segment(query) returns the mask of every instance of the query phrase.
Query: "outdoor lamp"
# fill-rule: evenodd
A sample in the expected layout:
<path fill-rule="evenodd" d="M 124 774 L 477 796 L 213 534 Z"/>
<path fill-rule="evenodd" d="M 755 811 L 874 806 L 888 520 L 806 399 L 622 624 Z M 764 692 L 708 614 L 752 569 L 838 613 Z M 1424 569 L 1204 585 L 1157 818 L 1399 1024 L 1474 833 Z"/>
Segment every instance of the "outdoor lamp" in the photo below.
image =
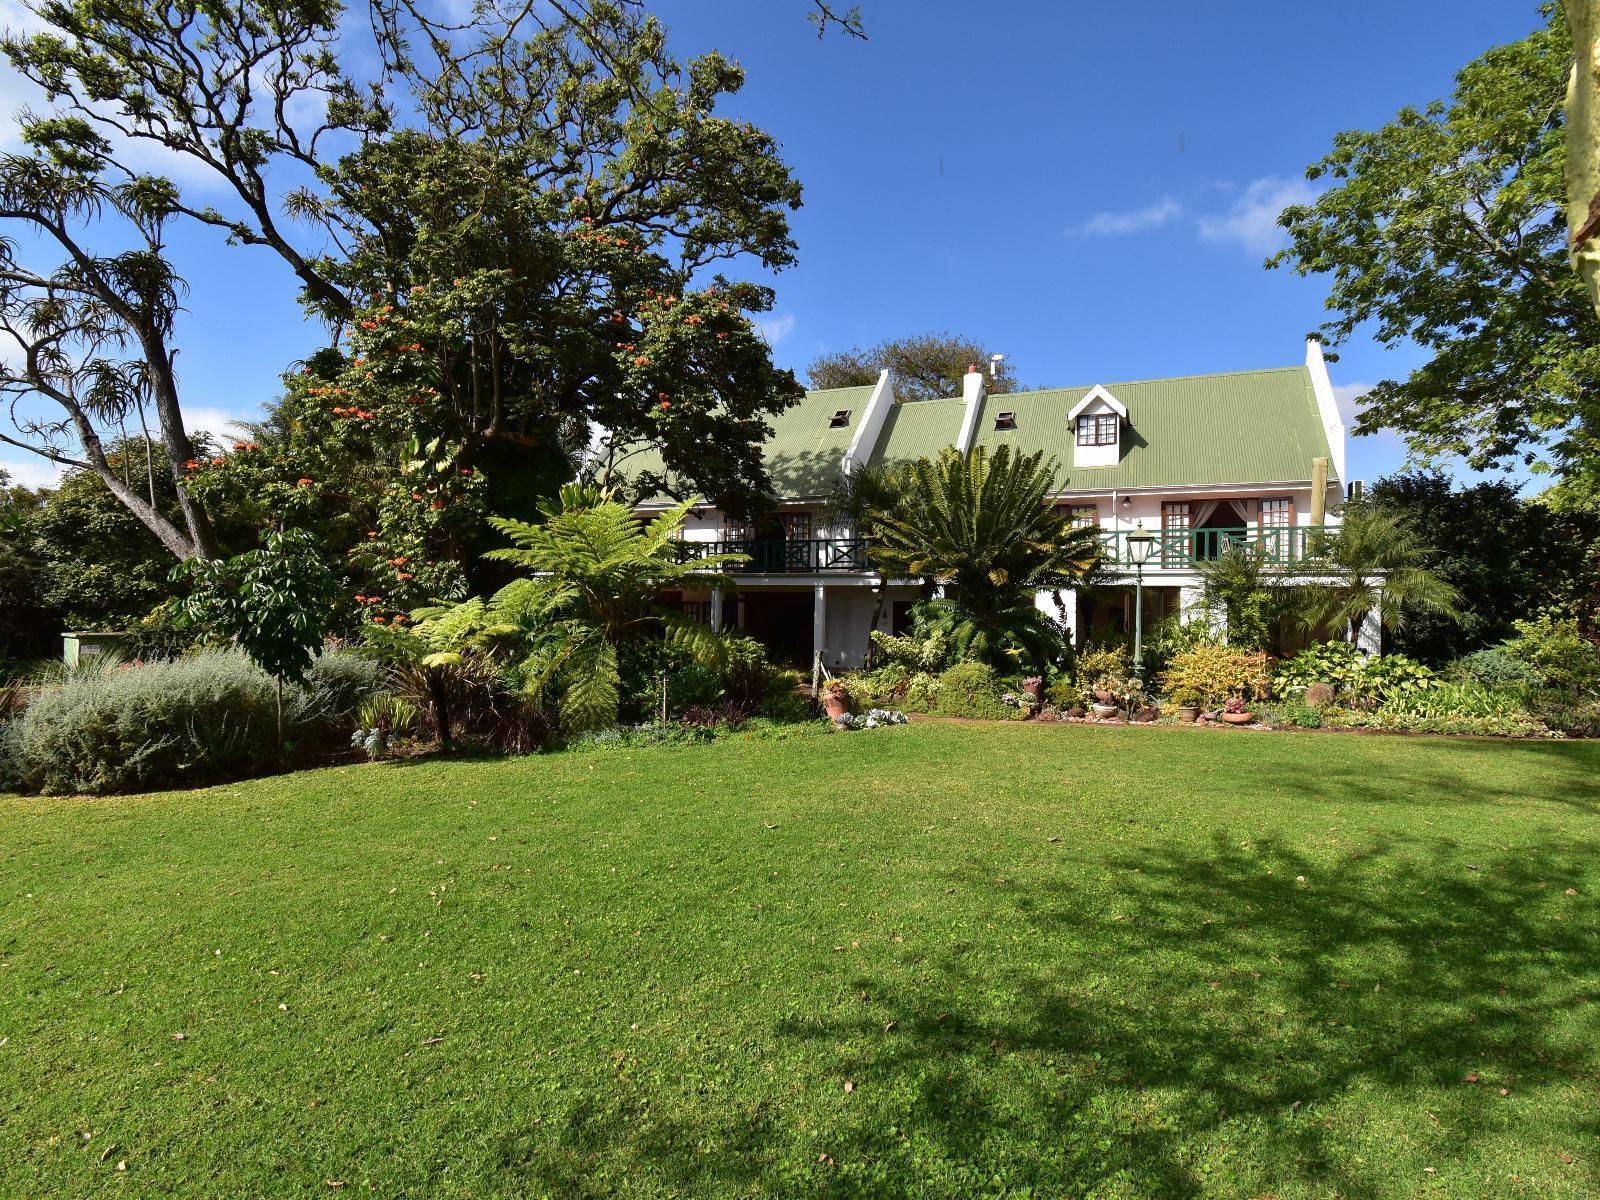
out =
<path fill-rule="evenodd" d="M 1154 536 L 1143 528 L 1142 521 L 1138 521 L 1134 531 L 1128 534 L 1126 541 L 1128 559 L 1136 568 L 1135 629 L 1133 660 L 1134 675 L 1142 680 L 1143 669 L 1142 654 L 1142 569 L 1149 560 L 1155 544 Z"/>
<path fill-rule="evenodd" d="M 1155 540 L 1154 536 L 1143 528 L 1142 521 L 1138 521 L 1135 529 L 1127 537 L 1127 552 L 1129 561 L 1137 567 L 1141 567 L 1147 563 L 1153 551 Z"/>

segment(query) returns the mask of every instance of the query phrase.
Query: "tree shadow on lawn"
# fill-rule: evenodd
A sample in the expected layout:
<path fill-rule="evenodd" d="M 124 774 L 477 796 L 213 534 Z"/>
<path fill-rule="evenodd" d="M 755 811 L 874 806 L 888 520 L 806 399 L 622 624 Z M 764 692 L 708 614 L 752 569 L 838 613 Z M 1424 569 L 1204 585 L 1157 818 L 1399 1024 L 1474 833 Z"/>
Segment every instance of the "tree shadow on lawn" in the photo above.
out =
<path fill-rule="evenodd" d="M 945 949 L 906 955 L 875 972 L 838 967 L 839 1000 L 817 1014 L 775 1020 L 773 1051 L 791 1068 L 786 1086 L 762 1095 L 734 1088 L 694 1117 L 666 1115 L 648 1097 L 572 1115 L 559 1161 L 540 1154 L 524 1164 L 563 1192 L 586 1195 L 581 1174 L 561 1168 L 597 1157 L 637 1164 L 686 1194 L 877 1195 L 976 1195 L 1032 1187 L 1038 1194 L 1239 1195 L 1286 1189 L 1351 1197 L 1410 1195 L 1431 1177 L 1459 1189 L 1532 1167 L 1574 1196 L 1600 1190 L 1600 1177 L 1584 1152 L 1600 1134 L 1592 1094 L 1600 1035 L 1600 946 L 1586 896 L 1564 894 L 1591 877 L 1600 841 L 1537 841 L 1466 864 L 1450 843 L 1411 837 L 1375 841 L 1339 854 L 1308 855 L 1279 838 L 1216 834 L 1209 846 L 1162 844 L 1096 861 L 1114 880 L 1110 894 L 1043 872 L 1040 882 L 997 881 L 992 861 L 952 867 L 945 880 L 973 919 L 942 926 L 925 940 Z M 842 1079 L 857 1084 L 853 1097 L 837 1094 Z"/>
<path fill-rule="evenodd" d="M 1536 800 L 1558 803 L 1586 813 L 1600 813 L 1600 741 L 1546 741 L 1424 736 L 1402 739 L 1417 748 L 1417 753 L 1388 759 L 1379 764 L 1362 756 L 1351 758 L 1316 751 L 1323 742 L 1341 743 L 1348 738 L 1365 739 L 1365 735 L 1325 734 L 1316 731 L 1293 735 L 1296 745 L 1310 748 L 1304 767 L 1291 782 L 1294 788 L 1312 799 L 1366 803 L 1438 806 Z"/>

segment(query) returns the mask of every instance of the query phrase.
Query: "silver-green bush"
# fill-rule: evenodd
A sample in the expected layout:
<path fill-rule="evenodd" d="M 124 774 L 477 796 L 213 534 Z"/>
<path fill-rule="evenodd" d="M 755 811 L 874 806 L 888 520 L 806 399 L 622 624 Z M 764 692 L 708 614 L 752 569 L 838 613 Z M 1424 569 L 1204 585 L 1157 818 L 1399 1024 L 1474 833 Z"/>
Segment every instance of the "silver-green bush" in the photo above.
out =
<path fill-rule="evenodd" d="M 49 793 L 108 793 L 211 783 L 268 771 L 279 764 L 275 741 L 276 701 L 273 680 L 237 651 L 213 651 L 173 660 L 66 678 L 39 692 L 14 727 L 15 770 L 25 790 Z M 376 682 L 376 674 L 350 655 L 329 655 L 319 659 L 306 686 L 288 689 L 285 696 L 285 727 L 290 740 L 305 740 L 331 730 L 353 710 Z"/>

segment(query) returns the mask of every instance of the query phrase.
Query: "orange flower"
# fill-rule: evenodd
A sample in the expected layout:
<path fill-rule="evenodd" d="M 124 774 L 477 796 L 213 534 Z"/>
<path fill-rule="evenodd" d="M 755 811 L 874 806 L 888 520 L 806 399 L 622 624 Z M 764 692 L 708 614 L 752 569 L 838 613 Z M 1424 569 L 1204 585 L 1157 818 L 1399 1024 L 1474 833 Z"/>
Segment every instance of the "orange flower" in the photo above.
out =
<path fill-rule="evenodd" d="M 665 400 L 661 400 L 659 407 L 663 410 L 670 409 L 671 406 L 669 401 Z"/>
<path fill-rule="evenodd" d="M 435 500 L 430 503 L 430 508 L 435 511 L 442 510 L 445 506 L 441 501 Z"/>
<path fill-rule="evenodd" d="M 411 495 L 411 500 L 421 502 L 424 498 L 422 494 L 413 492 Z"/>
<path fill-rule="evenodd" d="M 399 573 L 398 578 L 403 581 L 411 580 L 414 576 L 410 573 L 403 573 Z"/>
<path fill-rule="evenodd" d="M 298 486 L 303 487 L 313 486 L 314 480 L 308 477 L 301 477 L 297 482 Z"/>

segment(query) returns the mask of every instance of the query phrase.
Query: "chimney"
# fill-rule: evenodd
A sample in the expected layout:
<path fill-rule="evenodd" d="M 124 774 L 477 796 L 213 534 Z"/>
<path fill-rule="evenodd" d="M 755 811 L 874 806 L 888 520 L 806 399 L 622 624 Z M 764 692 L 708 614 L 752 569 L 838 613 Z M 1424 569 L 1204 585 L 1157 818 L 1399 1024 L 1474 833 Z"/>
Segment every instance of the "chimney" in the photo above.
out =
<path fill-rule="evenodd" d="M 963 456 L 970 451 L 974 442 L 986 389 L 986 377 L 974 362 L 963 379 L 963 393 L 964 413 L 956 447 Z"/>

